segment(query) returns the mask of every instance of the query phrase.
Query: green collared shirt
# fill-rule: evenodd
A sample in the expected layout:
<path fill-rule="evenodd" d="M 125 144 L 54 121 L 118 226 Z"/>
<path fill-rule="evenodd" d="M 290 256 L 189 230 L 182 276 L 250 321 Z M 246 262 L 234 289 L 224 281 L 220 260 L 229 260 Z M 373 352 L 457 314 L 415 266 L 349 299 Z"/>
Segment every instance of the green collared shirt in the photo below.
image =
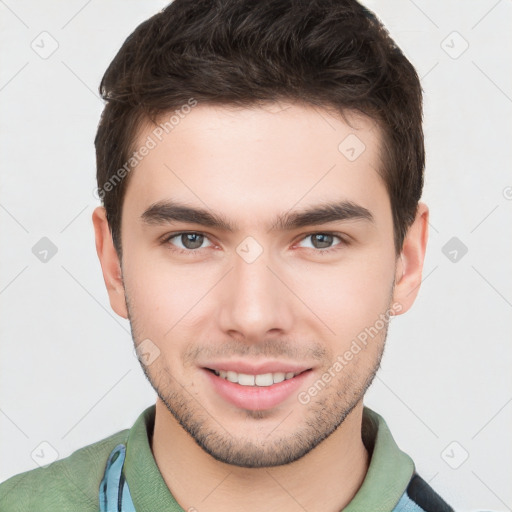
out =
<path fill-rule="evenodd" d="M 184 512 L 169 490 L 157 466 L 150 447 L 150 438 L 153 432 L 155 416 L 155 404 L 142 411 L 131 429 L 126 429 L 100 441 L 79 449 L 66 458 L 58 460 L 47 466 L 34 469 L 14 476 L 0 484 L 0 511 L 5 512 L 57 512 L 64 511 L 99 512 L 99 486 L 104 474 L 106 462 L 113 448 L 120 443 L 126 444 L 126 456 L 124 471 L 136 511 L 167 511 Z M 371 456 L 369 468 L 361 487 L 343 512 L 392 512 L 402 497 L 414 473 L 414 464 L 411 458 L 398 448 L 383 418 L 365 406 L 363 413 L 362 439 Z"/>

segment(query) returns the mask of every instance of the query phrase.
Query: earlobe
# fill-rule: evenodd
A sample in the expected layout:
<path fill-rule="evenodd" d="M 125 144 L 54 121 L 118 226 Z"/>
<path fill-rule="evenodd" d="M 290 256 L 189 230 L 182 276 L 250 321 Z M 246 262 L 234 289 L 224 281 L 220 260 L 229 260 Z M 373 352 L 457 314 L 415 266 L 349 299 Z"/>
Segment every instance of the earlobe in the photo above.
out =
<path fill-rule="evenodd" d="M 411 307 L 415 300 L 420 288 L 424 261 L 428 236 L 428 227 L 429 211 L 427 205 L 419 202 L 417 212 L 414 222 L 409 228 L 405 237 L 401 253 L 398 259 L 395 274 L 395 285 L 393 297 L 393 301 L 401 304 L 402 308 L 399 314 L 405 313 Z"/>
<path fill-rule="evenodd" d="M 128 314 L 126 308 L 125 293 L 120 263 L 119 258 L 114 246 L 104 207 L 97 207 L 93 212 L 92 218 L 95 234 L 96 249 L 101 266 L 104 280 L 112 309 L 120 316 L 124 318 L 128 318 Z"/>

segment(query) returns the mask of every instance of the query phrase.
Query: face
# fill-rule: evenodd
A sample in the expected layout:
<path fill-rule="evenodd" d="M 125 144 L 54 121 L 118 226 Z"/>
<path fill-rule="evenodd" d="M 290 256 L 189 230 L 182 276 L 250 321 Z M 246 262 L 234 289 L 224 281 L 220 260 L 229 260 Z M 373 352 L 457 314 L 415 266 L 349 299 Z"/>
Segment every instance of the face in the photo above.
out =
<path fill-rule="evenodd" d="M 337 429 L 362 398 L 377 370 L 383 350 L 390 314 L 403 312 L 408 306 L 397 301 L 394 285 L 401 268 L 395 255 L 391 204 L 380 174 L 380 132 L 373 120 L 349 115 L 348 123 L 324 110 L 290 104 L 241 109 L 197 104 L 160 142 L 152 125 L 139 133 L 137 148 L 152 138 L 157 142 L 131 173 L 123 205 L 121 236 L 123 250 L 121 300 L 110 297 L 115 310 L 130 320 L 134 340 L 149 356 L 140 360 L 147 377 L 173 417 L 205 451 L 222 462 L 247 467 L 279 466 L 301 458 Z"/>

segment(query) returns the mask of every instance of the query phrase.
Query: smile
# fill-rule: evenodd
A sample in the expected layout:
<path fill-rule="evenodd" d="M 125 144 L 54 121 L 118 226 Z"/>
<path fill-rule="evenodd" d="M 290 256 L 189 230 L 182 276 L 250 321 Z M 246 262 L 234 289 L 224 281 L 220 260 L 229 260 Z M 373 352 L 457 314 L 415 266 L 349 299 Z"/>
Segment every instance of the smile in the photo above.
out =
<path fill-rule="evenodd" d="M 254 375 L 242 373 L 238 373 L 234 371 L 218 370 L 211 370 L 219 377 L 233 383 L 236 383 L 242 386 L 253 386 L 266 387 L 291 379 L 300 373 L 286 372 L 265 373 L 263 374 Z"/>
<path fill-rule="evenodd" d="M 213 369 L 209 367 L 203 367 L 202 371 L 213 391 L 218 397 L 239 409 L 260 410 L 266 410 L 274 408 L 288 400 L 298 393 L 301 387 L 314 376 L 312 369 L 297 368 L 280 368 L 294 371 L 276 371 L 278 365 L 274 363 L 274 368 L 259 369 L 260 374 L 253 368 L 243 369 L 252 373 L 245 373 L 224 369 Z"/>

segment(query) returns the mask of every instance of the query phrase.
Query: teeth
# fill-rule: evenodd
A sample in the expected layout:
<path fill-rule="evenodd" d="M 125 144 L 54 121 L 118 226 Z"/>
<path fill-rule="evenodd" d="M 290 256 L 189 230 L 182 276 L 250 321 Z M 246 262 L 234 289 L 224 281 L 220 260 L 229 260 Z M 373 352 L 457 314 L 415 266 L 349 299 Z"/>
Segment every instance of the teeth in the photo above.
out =
<path fill-rule="evenodd" d="M 270 373 L 266 373 L 268 374 L 261 374 L 256 376 L 255 379 L 255 384 L 258 386 L 270 386 L 274 383 L 272 374 Z M 240 384 L 240 379 L 239 382 Z"/>
<path fill-rule="evenodd" d="M 238 374 L 235 372 L 231 371 L 227 371 L 227 380 L 231 382 L 236 383 L 238 382 Z"/>
<path fill-rule="evenodd" d="M 254 375 L 239 373 L 233 371 L 215 370 L 214 371 L 216 375 L 231 382 L 244 386 L 256 386 L 265 387 L 293 378 L 296 374 L 292 372 L 279 372 Z"/>
<path fill-rule="evenodd" d="M 285 373 L 277 372 L 273 374 L 268 374 L 271 375 L 272 375 L 272 379 L 274 383 L 278 383 L 284 381 L 286 377 L 286 375 Z M 289 378 L 293 377 L 294 373 L 290 373 L 291 377 Z"/>
<path fill-rule="evenodd" d="M 255 377 L 254 375 L 242 374 L 238 374 L 238 382 L 240 385 L 247 386 L 254 386 L 255 384 Z"/>

